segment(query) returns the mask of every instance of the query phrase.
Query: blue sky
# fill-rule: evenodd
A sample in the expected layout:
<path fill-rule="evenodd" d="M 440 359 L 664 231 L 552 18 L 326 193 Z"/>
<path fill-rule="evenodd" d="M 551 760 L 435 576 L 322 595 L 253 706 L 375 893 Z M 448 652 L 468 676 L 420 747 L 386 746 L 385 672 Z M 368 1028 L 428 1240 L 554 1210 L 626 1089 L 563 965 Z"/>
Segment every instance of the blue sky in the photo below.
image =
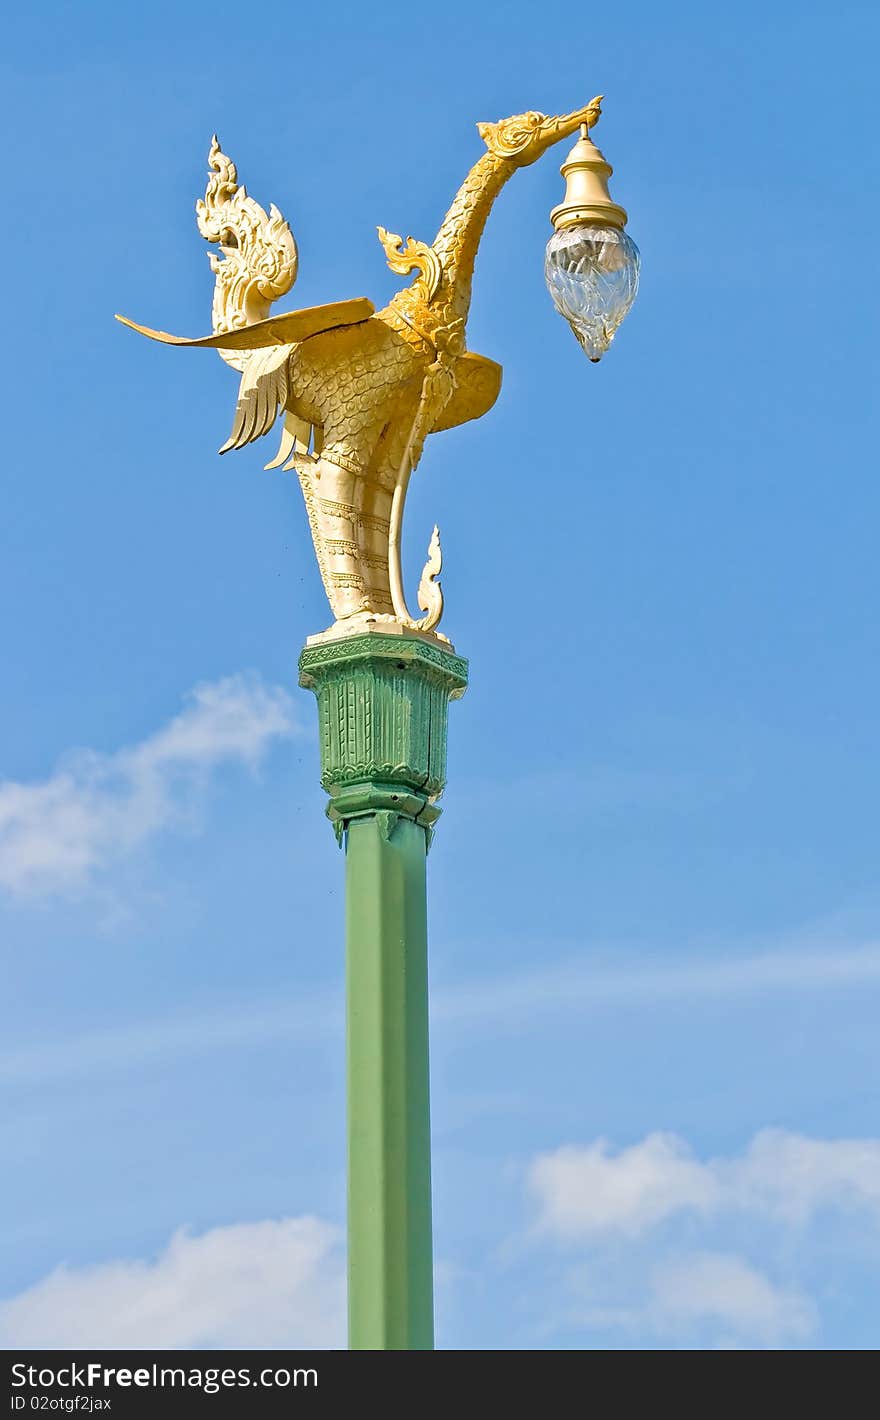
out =
<path fill-rule="evenodd" d="M 342 1034 L 342 860 L 321 813 L 313 700 L 294 683 L 299 646 L 328 620 L 294 476 L 262 472 L 275 439 L 221 460 L 236 380 L 214 355 L 150 346 L 112 322 L 113 311 L 193 336 L 208 329 L 212 281 L 192 214 L 214 129 L 256 199 L 282 207 L 301 249 L 295 305 L 394 291 L 375 225 L 429 240 L 480 146 L 473 124 L 533 108 L 555 113 L 607 95 L 598 135 L 644 260 L 639 301 L 602 365 L 588 365 L 544 292 L 541 261 L 564 148 L 514 178 L 494 210 L 478 261 L 468 345 L 504 363 L 503 394 L 488 418 L 430 441 L 409 498 L 411 580 L 435 518 L 444 532 L 446 629 L 471 663 L 471 690 L 451 712 L 449 793 L 430 862 L 433 1088 L 438 1344 L 447 1348 L 876 1346 L 880 1239 L 877 518 L 876 417 L 876 8 L 867 4 L 632 5 L 610 12 L 446 4 L 442 15 L 382 5 L 253 11 L 184 1 L 173 6 L 31 5 L 7 19 L 2 72 L 7 259 L 0 657 L 0 928 L 5 1004 L 0 1066 L 4 1152 L 0 1339 L 4 1344 L 341 1345 L 344 1118 Z"/>

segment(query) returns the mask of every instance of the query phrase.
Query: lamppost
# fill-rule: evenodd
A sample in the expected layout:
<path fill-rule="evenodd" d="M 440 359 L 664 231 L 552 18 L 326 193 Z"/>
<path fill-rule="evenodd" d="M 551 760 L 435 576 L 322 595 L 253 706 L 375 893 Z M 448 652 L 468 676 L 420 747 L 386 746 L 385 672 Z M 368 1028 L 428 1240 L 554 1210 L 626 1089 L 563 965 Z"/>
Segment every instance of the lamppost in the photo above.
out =
<path fill-rule="evenodd" d="M 423 617 L 412 616 L 404 594 L 399 555 L 406 490 L 428 435 L 482 416 L 495 402 L 502 382 L 500 365 L 466 350 L 465 335 L 475 257 L 490 209 L 507 179 L 558 141 L 581 132 L 562 169 L 567 185 L 544 261 L 553 300 L 592 361 L 604 354 L 637 293 L 639 253 L 625 232 L 626 213 L 608 195 L 609 166 L 588 135 L 601 114 L 599 98 L 569 115 L 552 117 L 533 112 L 477 127 L 487 150 L 471 168 L 431 245 L 378 230 L 391 270 L 416 277 L 379 312 L 364 298 L 272 316 L 271 303 L 291 290 L 299 257 L 289 226 L 274 205 L 267 213 L 238 183 L 236 168 L 213 139 L 206 197 L 196 205 L 199 232 L 221 252 L 209 254 L 215 282 L 212 335 L 189 341 L 118 318 L 144 334 L 168 344 L 214 348 L 242 376 L 232 430 L 221 454 L 263 436 L 283 414 L 282 446 L 267 468 L 293 469 L 300 482 L 321 577 L 335 618 L 328 630 L 308 638 L 300 659 L 300 680 L 317 698 L 322 776 L 331 822 L 346 856 L 349 1345 L 354 1349 L 432 1349 L 433 1309 L 428 1043 L 426 860 L 445 782 L 448 704 L 466 691 L 468 665 L 438 628 L 442 610 L 440 536 L 435 526 L 417 595 Z"/>

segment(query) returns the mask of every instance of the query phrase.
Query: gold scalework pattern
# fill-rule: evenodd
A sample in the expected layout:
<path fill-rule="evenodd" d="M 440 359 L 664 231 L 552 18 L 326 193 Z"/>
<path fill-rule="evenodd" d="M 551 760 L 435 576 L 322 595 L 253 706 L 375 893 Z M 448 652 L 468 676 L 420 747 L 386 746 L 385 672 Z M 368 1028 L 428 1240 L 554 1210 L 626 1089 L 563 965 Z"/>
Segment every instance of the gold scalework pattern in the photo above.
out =
<path fill-rule="evenodd" d="M 266 466 L 295 470 L 301 485 L 321 576 L 335 619 L 330 635 L 359 631 L 374 622 L 435 632 L 444 606 L 438 579 L 443 561 L 436 526 L 417 594 L 423 618 L 412 617 L 403 592 L 400 563 L 403 512 L 409 479 L 429 434 L 479 418 L 493 406 L 501 386 L 501 366 L 465 348 L 475 259 L 488 215 L 500 190 L 517 169 L 533 163 L 550 145 L 599 120 L 601 96 L 569 115 L 550 117 L 532 111 L 477 128 L 487 150 L 469 171 L 431 245 L 377 229 L 390 269 L 401 275 L 416 272 L 415 279 L 378 313 L 365 297 L 273 316 L 270 306 L 290 291 L 298 273 L 298 249 L 287 222 L 274 205 L 266 212 L 238 182 L 237 170 L 214 136 L 209 156 L 210 174 L 205 197 L 195 205 L 199 231 L 219 252 L 208 253 L 215 280 L 211 335 L 189 340 L 118 318 L 145 335 L 168 344 L 214 348 L 242 376 L 231 431 L 220 453 L 240 448 L 267 433 L 283 413 L 283 430 L 278 455 Z"/>

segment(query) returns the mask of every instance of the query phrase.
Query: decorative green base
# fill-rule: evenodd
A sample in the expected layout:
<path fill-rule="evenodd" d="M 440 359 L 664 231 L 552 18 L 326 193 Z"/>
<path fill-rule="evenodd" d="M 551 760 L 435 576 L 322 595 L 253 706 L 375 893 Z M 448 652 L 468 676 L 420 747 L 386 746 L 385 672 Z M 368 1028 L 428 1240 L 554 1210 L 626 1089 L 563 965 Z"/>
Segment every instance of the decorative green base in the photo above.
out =
<path fill-rule="evenodd" d="M 341 842 L 343 829 L 353 818 L 378 811 L 413 819 L 429 829 L 440 815 L 435 803 L 445 786 L 448 702 L 463 696 L 467 683 L 467 661 L 439 645 L 414 636 L 364 634 L 305 647 L 300 659 L 300 684 L 314 691 L 318 701 L 322 782 L 330 797 L 327 813 Z"/>
<path fill-rule="evenodd" d="M 448 702 L 465 693 L 468 663 L 442 646 L 417 637 L 372 633 L 307 646 L 300 659 L 300 684 L 314 690 L 318 701 L 323 786 L 331 797 L 327 812 L 346 848 L 349 1335 L 350 1349 L 433 1349 L 433 1326 L 426 883 L 426 854 L 445 781 Z"/>

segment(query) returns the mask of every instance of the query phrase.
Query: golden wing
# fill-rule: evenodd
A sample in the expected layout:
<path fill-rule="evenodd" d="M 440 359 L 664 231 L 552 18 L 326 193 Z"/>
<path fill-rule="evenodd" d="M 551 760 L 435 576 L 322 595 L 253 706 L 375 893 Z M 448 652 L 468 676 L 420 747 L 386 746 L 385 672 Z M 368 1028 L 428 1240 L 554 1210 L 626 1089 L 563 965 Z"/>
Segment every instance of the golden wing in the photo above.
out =
<path fill-rule="evenodd" d="M 468 351 L 456 360 L 454 368 L 456 386 L 451 397 L 431 426 L 430 432 L 436 432 L 454 427 L 481 417 L 494 405 L 500 391 L 502 378 L 502 367 L 493 360 Z"/>
<path fill-rule="evenodd" d="M 250 325 L 222 333 L 190 340 L 141 325 L 117 313 L 116 320 L 150 338 L 169 345 L 248 352 L 240 364 L 242 375 L 231 435 L 219 453 L 242 447 L 270 430 L 289 393 L 288 362 L 295 345 L 321 332 L 367 320 L 375 313 L 373 303 L 365 298 L 356 298 L 269 317 Z"/>
<path fill-rule="evenodd" d="M 149 338 L 166 344 L 185 347 L 233 350 L 254 350 L 273 346 L 294 344 L 327 330 L 368 320 L 376 309 L 368 298 L 355 298 L 269 317 L 229 331 L 192 339 L 178 336 L 139 324 L 120 314 L 115 317 L 121 323 Z"/>

